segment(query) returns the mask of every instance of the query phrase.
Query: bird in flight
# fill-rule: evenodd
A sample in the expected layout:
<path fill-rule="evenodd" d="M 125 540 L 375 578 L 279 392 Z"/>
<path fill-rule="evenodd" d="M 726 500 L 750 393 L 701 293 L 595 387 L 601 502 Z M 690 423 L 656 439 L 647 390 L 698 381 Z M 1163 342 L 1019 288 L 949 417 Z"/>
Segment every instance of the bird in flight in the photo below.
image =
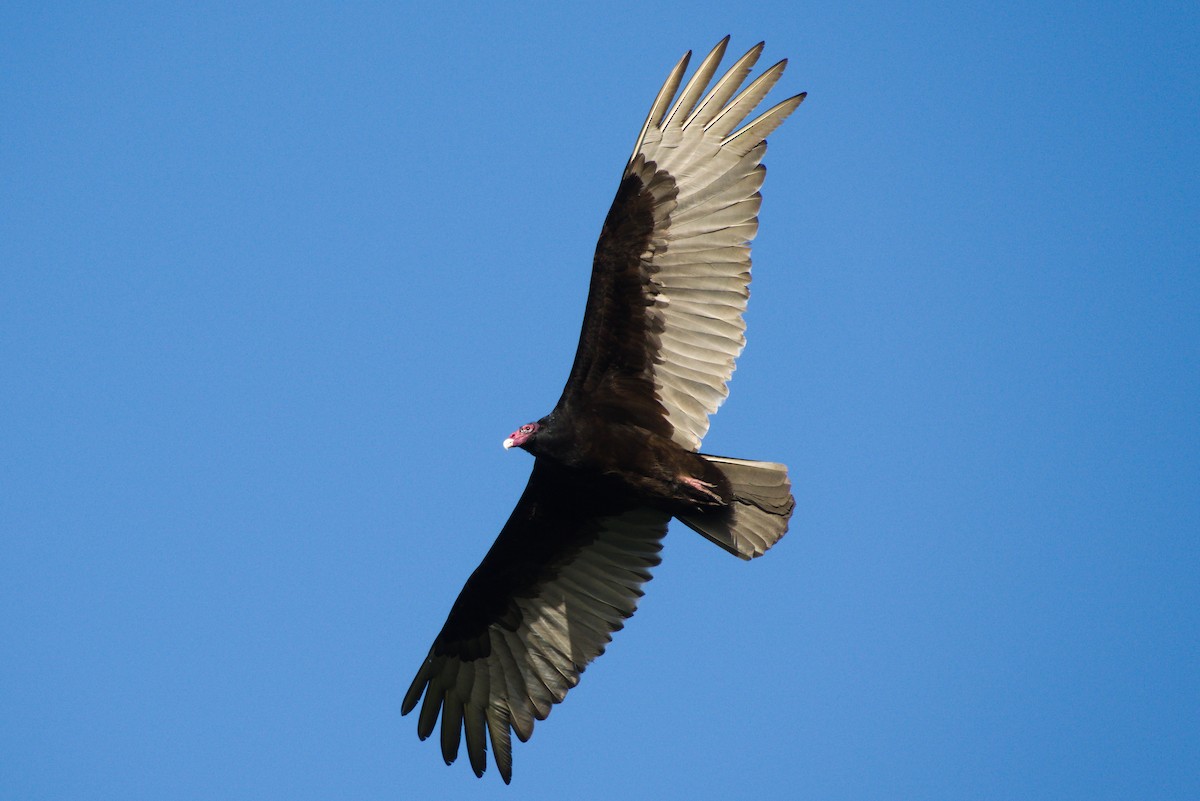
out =
<path fill-rule="evenodd" d="M 794 503 L 785 465 L 702 454 L 698 451 L 743 346 L 751 262 L 748 242 L 756 235 L 766 139 L 806 97 L 796 94 L 746 122 L 785 70 L 781 60 L 742 89 L 764 46 L 758 43 L 712 83 L 729 41 L 727 36 L 706 56 L 680 91 L 691 53 L 676 64 L 651 106 L 600 232 L 577 352 L 562 395 L 550 413 L 511 432 L 503 447 L 523 449 L 536 457 L 528 485 L 496 540 L 464 586 L 402 702 L 403 715 L 419 707 L 417 732 L 423 741 L 439 727 L 444 762 L 454 762 L 464 736 L 470 765 L 478 777 L 486 770 L 487 739 L 502 780 L 512 781 L 512 732 L 523 742 L 566 694 L 635 610 L 672 517 L 743 560 L 760 556 L 785 534 Z"/>

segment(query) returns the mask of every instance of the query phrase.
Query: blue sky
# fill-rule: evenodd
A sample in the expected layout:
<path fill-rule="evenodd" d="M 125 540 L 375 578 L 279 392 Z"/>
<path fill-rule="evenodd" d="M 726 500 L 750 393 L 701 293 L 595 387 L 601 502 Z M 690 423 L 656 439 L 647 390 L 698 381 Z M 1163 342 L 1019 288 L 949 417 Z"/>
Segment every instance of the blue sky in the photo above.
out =
<path fill-rule="evenodd" d="M 465 6 L 238 4 L 172 9 L 153 4 L 8 4 L 0 14 L 0 642 L 0 798 L 633 798 L 1176 799 L 1200 796 L 1200 19 L 1194 3 L 840 5 L 639 2 L 569 10 L 556 4 Z M 790 534 L 765 558 L 744 565 L 684 529 L 674 529 L 638 614 L 527 744 L 516 746 L 514 787 L 441 762 L 435 742 L 420 743 L 399 701 L 460 587 L 506 519 L 532 464 L 499 441 L 554 404 L 573 356 L 595 237 L 648 103 L 683 50 L 705 50 L 728 32 L 738 53 L 766 38 L 764 62 L 791 59 L 775 99 L 806 89 L 810 98 L 771 140 L 746 349 L 705 450 L 790 464 L 798 503 Z"/>

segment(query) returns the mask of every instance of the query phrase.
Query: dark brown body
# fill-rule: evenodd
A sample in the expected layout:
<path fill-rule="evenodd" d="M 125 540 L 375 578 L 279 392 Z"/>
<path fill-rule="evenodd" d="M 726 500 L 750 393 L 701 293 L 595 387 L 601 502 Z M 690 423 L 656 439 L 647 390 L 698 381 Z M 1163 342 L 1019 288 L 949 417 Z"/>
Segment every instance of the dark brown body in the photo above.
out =
<path fill-rule="evenodd" d="M 575 471 L 592 475 L 604 481 L 614 481 L 644 504 L 654 506 L 677 516 L 721 509 L 732 502 L 732 489 L 723 474 L 701 455 L 685 449 L 667 437 L 631 423 L 610 423 L 598 417 L 577 412 L 572 418 L 570 427 L 562 430 L 555 426 L 555 413 L 540 420 L 538 433 L 523 447 L 534 455 Z"/>

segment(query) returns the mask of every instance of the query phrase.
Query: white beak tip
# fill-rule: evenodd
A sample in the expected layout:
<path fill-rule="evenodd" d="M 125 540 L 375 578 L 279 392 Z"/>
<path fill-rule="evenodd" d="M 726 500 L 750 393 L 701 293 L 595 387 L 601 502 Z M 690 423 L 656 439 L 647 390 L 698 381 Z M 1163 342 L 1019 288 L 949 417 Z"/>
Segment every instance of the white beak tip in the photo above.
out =
<path fill-rule="evenodd" d="M 506 438 L 503 442 L 504 449 L 511 449 L 515 444 L 514 440 L 510 437 L 511 438 Z"/>

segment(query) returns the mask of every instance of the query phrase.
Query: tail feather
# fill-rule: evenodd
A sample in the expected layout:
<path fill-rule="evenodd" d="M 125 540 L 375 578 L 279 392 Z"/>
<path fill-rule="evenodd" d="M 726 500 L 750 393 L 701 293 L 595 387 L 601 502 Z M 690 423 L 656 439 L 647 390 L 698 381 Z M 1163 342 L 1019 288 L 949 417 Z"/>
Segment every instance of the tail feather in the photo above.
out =
<path fill-rule="evenodd" d="M 723 474 L 732 488 L 733 502 L 721 511 L 678 516 L 683 523 L 726 550 L 746 560 L 762 555 L 786 533 L 789 519 L 794 507 L 786 466 L 781 464 L 703 455 L 705 459 Z"/>

